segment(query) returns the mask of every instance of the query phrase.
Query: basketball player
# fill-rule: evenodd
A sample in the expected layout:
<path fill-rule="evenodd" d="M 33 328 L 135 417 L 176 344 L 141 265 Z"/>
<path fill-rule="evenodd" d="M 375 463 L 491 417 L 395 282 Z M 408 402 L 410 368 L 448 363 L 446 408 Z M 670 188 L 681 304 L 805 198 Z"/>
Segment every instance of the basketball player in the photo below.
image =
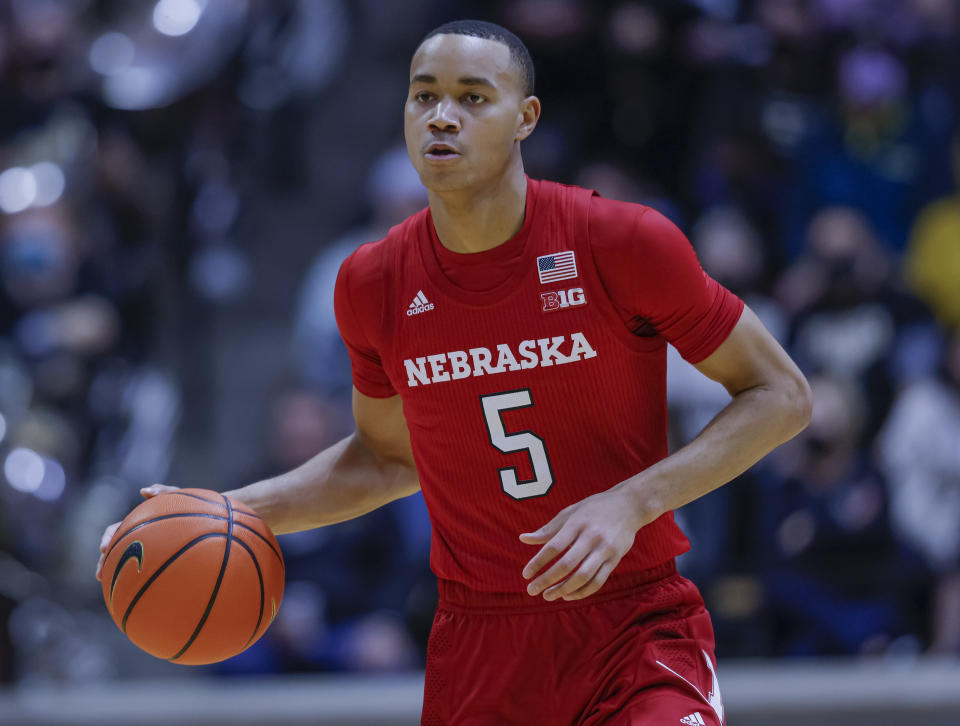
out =
<path fill-rule="evenodd" d="M 800 372 L 744 303 L 704 274 L 685 236 L 656 211 L 639 205 L 605 200 L 584 189 L 527 178 L 519 144 L 533 132 L 541 113 L 529 52 L 512 33 L 489 23 L 461 20 L 430 32 L 412 58 L 404 129 L 409 155 L 428 192 L 430 206 L 392 229 L 384 239 L 361 247 L 343 263 L 335 289 L 337 321 L 353 362 L 355 433 L 291 472 L 229 493 L 257 510 L 278 534 L 346 521 L 422 489 L 433 523 L 431 565 L 438 578 L 440 601 L 429 640 L 422 724 L 451 726 L 724 724 L 710 619 L 695 585 L 677 574 L 673 559 L 689 547 L 671 512 L 734 478 L 806 425 L 810 412 L 810 390 Z M 733 395 L 730 404 L 688 445 L 667 457 L 665 369 L 666 342 Z"/>

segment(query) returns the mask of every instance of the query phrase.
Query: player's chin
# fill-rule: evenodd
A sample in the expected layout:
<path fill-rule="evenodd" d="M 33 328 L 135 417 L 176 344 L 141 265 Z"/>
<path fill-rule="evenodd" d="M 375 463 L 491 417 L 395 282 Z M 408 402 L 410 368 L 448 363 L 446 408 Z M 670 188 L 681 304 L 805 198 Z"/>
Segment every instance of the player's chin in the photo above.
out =
<path fill-rule="evenodd" d="M 459 169 L 450 169 L 434 166 L 426 165 L 420 172 L 421 181 L 426 188 L 434 192 L 451 192 L 464 190 L 473 187 L 472 176 L 467 170 Z"/>

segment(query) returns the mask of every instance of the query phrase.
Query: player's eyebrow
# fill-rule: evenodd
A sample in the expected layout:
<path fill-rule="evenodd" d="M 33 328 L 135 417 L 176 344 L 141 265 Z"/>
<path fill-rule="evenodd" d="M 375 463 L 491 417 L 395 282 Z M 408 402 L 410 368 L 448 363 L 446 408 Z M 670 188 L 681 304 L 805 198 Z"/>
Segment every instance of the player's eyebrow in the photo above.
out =
<path fill-rule="evenodd" d="M 488 79 L 481 77 L 462 77 L 458 80 L 458 84 L 468 86 L 485 86 L 493 88 L 494 84 Z M 437 78 L 429 74 L 415 74 L 411 80 L 411 85 L 415 83 L 422 83 L 433 84 L 437 83 Z"/>
<path fill-rule="evenodd" d="M 485 78 L 481 77 L 463 77 L 458 80 L 459 85 L 480 86 L 494 87 L 493 83 Z"/>

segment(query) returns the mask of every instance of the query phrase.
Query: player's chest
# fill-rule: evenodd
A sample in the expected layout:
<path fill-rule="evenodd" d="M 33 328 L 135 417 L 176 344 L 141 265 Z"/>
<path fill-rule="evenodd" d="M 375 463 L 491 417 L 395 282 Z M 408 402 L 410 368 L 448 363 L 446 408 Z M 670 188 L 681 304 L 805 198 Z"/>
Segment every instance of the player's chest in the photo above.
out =
<path fill-rule="evenodd" d="M 596 298 L 598 292 L 577 280 L 544 285 L 535 277 L 506 290 L 502 299 L 475 305 L 458 300 L 422 279 L 396 292 L 398 304 L 392 326 L 391 341 L 384 365 L 402 396 L 434 395 L 437 389 L 470 393 L 493 386 L 499 388 L 522 387 L 531 381 L 590 374 L 588 369 L 611 350 L 608 330 Z"/>

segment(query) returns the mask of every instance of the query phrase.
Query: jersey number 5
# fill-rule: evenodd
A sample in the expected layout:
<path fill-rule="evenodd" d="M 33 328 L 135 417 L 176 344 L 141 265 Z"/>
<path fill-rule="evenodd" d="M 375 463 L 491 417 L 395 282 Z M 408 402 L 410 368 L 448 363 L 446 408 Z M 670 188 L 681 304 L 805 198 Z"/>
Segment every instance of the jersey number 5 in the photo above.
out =
<path fill-rule="evenodd" d="M 504 411 L 534 406 L 529 388 L 480 396 L 486 427 L 491 445 L 502 453 L 514 453 L 524 451 L 529 455 L 534 479 L 519 481 L 516 467 L 505 467 L 498 469 L 503 492 L 517 500 L 545 495 L 554 484 L 554 477 L 543 439 L 531 431 L 527 430 L 511 433 L 506 433 L 502 415 Z"/>

